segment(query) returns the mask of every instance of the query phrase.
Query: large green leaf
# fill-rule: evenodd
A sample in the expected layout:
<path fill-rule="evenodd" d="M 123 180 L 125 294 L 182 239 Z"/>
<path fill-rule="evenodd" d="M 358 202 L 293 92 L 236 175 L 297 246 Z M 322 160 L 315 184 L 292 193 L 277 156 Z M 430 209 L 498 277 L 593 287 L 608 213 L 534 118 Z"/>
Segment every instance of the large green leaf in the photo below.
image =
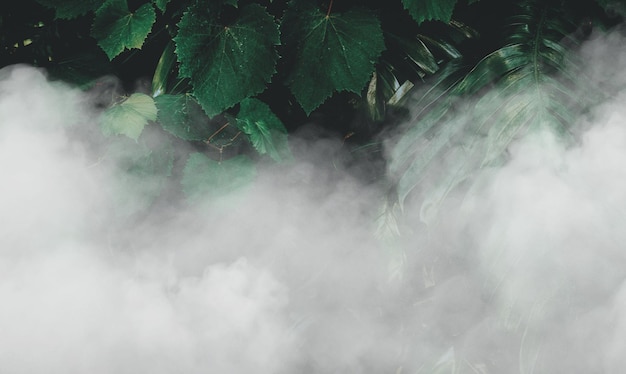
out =
<path fill-rule="evenodd" d="M 180 74 L 191 79 L 194 95 L 202 107 L 209 116 L 214 116 L 244 99 L 263 91 L 274 73 L 278 56 L 275 46 L 279 44 L 279 31 L 273 17 L 260 5 L 252 4 L 240 8 L 239 17 L 231 24 L 220 24 L 220 5 L 211 3 L 193 5 L 183 16 L 179 24 L 179 32 L 175 39 L 177 56 L 180 62 Z"/>
<path fill-rule="evenodd" d="M 397 196 L 401 204 L 409 194 L 417 194 L 422 203 L 421 218 L 430 222 L 448 193 L 480 168 L 501 162 L 510 143 L 524 134 L 537 129 L 550 129 L 568 138 L 568 128 L 577 113 L 585 108 L 584 91 L 579 85 L 582 75 L 570 53 L 571 45 L 575 45 L 568 35 L 575 29 L 575 23 L 551 4 L 537 1 L 528 1 L 520 3 L 519 14 L 511 19 L 504 46 L 483 58 L 459 83 L 453 85 L 453 90 L 440 91 L 454 94 L 445 96 L 443 101 L 428 99 L 416 117 L 416 125 L 397 143 L 390 167 L 396 179 Z M 473 95 L 479 98 L 470 105 L 461 101 L 461 95 Z M 485 92 L 485 87 L 493 87 Z"/>
<path fill-rule="evenodd" d="M 55 17 L 61 19 L 72 19 L 85 14 L 91 11 L 95 11 L 97 9 L 103 4 L 105 0 L 37 0 L 37 2 L 47 7 L 55 9 Z"/>
<path fill-rule="evenodd" d="M 201 153 L 196 152 L 190 155 L 184 168 L 182 182 L 183 190 L 188 199 L 192 201 L 197 201 L 203 199 L 209 199 L 227 195 L 237 190 L 250 184 L 256 175 L 256 170 L 254 165 L 248 157 L 241 155 L 219 162 L 211 159 Z"/>
<path fill-rule="evenodd" d="M 209 119 L 195 99 L 188 94 L 174 95 L 165 94 L 156 97 L 154 100 L 158 109 L 158 121 L 163 128 L 170 133 L 182 139 L 192 141 L 206 141 L 216 130 L 207 124 Z"/>
<path fill-rule="evenodd" d="M 132 139 L 137 139 L 142 132 L 145 125 L 150 121 L 155 121 L 157 118 L 157 108 L 154 101 L 150 96 L 139 93 L 135 93 L 120 103 L 116 104 L 104 112 L 101 121 L 102 132 L 106 135 L 125 135 Z"/>
<path fill-rule="evenodd" d="M 404 6 L 415 20 L 419 23 L 430 20 L 442 21 L 446 23 L 450 22 L 457 0 L 401 0 Z"/>
<path fill-rule="evenodd" d="M 266 154 L 276 161 L 281 161 L 290 158 L 291 154 L 287 142 L 287 131 L 282 122 L 276 116 L 266 104 L 256 99 L 245 99 L 241 104 L 240 112 L 237 117 L 237 127 L 246 134 L 254 147 L 261 154 Z"/>
<path fill-rule="evenodd" d="M 294 61 L 287 82 L 292 92 L 306 113 L 310 113 L 335 92 L 340 91 L 348 91 L 359 93 L 364 89 L 374 70 L 374 65 L 384 48 L 384 43 L 380 23 L 375 14 L 363 9 L 352 9 L 342 13 L 326 13 L 307 1 L 297 1 L 292 3 L 285 16 L 282 29 L 287 49 L 294 52 Z"/>
<path fill-rule="evenodd" d="M 102 48 L 111 60 L 126 49 L 141 48 L 155 21 L 156 15 L 153 7 L 151 3 L 144 4 L 133 13 L 129 9 L 126 0 L 109 0 L 96 11 L 94 22 L 92 29 L 92 36 L 98 41 L 98 45 Z"/>

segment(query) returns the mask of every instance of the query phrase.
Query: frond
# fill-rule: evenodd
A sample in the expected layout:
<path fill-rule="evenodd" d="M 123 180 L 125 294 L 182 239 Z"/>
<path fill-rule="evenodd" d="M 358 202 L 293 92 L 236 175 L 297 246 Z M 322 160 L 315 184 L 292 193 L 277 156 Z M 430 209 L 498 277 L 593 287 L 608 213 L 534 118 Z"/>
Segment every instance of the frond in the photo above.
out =
<path fill-rule="evenodd" d="M 400 205 L 410 194 L 423 204 L 421 218 L 427 223 L 435 217 L 439 206 L 449 193 L 481 168 L 501 163 L 511 142 L 529 132 L 541 129 L 551 129 L 567 140 L 575 115 L 586 105 L 584 91 L 580 88 L 582 72 L 572 52 L 579 42 L 572 36 L 578 21 L 562 11 L 563 2 L 530 0 L 520 3 L 517 13 L 509 18 L 504 45 L 483 58 L 460 79 L 448 81 L 444 89 L 434 89 L 419 97 L 415 122 L 393 149 L 392 175 Z"/>

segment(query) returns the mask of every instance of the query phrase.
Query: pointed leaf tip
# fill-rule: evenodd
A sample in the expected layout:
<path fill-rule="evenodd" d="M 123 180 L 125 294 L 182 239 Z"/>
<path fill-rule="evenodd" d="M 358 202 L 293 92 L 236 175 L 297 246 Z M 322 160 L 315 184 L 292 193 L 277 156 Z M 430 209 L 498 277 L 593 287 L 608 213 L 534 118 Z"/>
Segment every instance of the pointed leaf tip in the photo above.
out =
<path fill-rule="evenodd" d="M 92 36 L 98 40 L 98 44 L 111 60 L 121 53 L 126 49 L 141 48 L 156 19 L 156 15 L 152 4 L 148 3 L 144 4 L 134 12 L 129 11 L 126 1 L 120 0 L 113 0 L 105 2 L 96 12 L 94 22 L 92 29 Z"/>

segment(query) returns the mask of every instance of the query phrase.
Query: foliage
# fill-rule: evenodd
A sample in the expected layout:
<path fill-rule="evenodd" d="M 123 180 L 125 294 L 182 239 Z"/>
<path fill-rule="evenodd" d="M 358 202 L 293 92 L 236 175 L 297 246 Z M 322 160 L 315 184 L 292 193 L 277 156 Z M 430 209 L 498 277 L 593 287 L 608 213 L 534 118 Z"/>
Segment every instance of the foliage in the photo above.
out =
<path fill-rule="evenodd" d="M 153 181 L 142 202 L 129 202 L 119 193 L 124 215 L 147 209 L 170 184 L 178 187 L 192 203 L 237 191 L 255 178 L 255 160 L 292 161 L 288 136 L 302 124 L 318 118 L 357 149 L 381 149 L 377 134 L 395 125 L 395 116 L 406 107 L 410 112 L 407 126 L 391 149 L 388 170 L 389 193 L 379 222 L 383 241 L 394 244 L 403 231 L 401 214 L 408 200 L 421 204 L 420 218 L 428 225 L 436 224 L 438 210 L 452 190 L 472 189 L 472 178 L 478 170 L 504 162 L 510 142 L 535 129 L 552 128 L 569 142 L 571 119 L 598 101 L 602 94 L 586 81 L 573 54 L 592 28 L 604 30 L 622 22 L 626 6 L 624 0 L 541 1 L 485 0 L 335 0 L 182 0 L 70 0 L 26 0 L 28 6 L 5 1 L 0 16 L 0 55 L 4 64 L 24 62 L 48 68 L 52 76 L 93 89 L 102 75 L 114 74 L 124 80 L 126 92 L 115 92 L 103 109 L 100 129 L 105 138 L 104 159 L 119 160 L 126 177 L 119 181 L 120 192 L 146 179 Z M 431 372 L 479 372 L 453 346 L 430 365 Z M 139 93 L 128 88 L 130 84 L 149 73 L 151 84 Z M 177 155 L 170 144 L 178 141 L 190 144 L 186 152 Z M 535 355 L 531 343 L 520 347 L 520 357 Z M 398 251 L 399 264 L 406 254 Z"/>
<path fill-rule="evenodd" d="M 295 51 L 294 61 L 287 79 L 287 83 L 296 98 L 307 114 L 316 108 L 335 91 L 348 91 L 360 93 L 374 70 L 374 64 L 384 48 L 383 36 L 379 21 L 373 12 L 358 8 L 332 15 L 330 6 L 326 13 L 309 1 L 295 1 L 287 11 L 282 28 L 286 46 Z"/>
<path fill-rule="evenodd" d="M 125 0 L 107 0 L 95 13 L 95 17 L 92 29 L 92 36 L 98 40 L 98 44 L 104 51 L 111 60 L 126 49 L 137 48 L 141 48 L 147 36 L 151 29 L 156 17 L 154 9 L 151 4 L 144 4 L 134 12 L 130 12 Z"/>
<path fill-rule="evenodd" d="M 220 22 L 221 10 L 219 3 L 211 2 L 207 4 L 197 3 L 186 11 L 178 25 L 179 31 L 175 38 L 177 55 L 180 62 L 180 76 L 190 78 L 194 94 L 209 117 L 220 113 L 246 98 L 261 92 L 275 72 L 275 67 L 278 56 L 274 46 L 279 43 L 278 27 L 269 13 L 260 5 L 252 4 L 240 8 L 239 17 L 234 22 L 227 24 Z"/>
<path fill-rule="evenodd" d="M 125 99 L 120 103 L 115 104 L 105 112 L 101 121 L 102 131 L 104 135 L 125 135 L 132 139 L 137 139 L 141 133 L 145 125 L 150 121 L 155 121 L 157 118 L 157 108 L 153 100 L 150 96 L 140 93 L 136 93 Z"/>

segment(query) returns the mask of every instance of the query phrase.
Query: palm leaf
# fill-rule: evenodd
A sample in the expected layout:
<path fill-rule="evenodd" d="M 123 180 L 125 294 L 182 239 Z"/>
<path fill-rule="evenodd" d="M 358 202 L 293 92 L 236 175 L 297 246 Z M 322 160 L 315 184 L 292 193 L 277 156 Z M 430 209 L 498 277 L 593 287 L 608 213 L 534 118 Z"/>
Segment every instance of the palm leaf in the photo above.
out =
<path fill-rule="evenodd" d="M 461 53 L 449 39 L 457 38 L 466 39 L 477 37 L 477 32 L 461 22 L 453 20 L 440 35 L 431 36 L 418 32 L 401 34 L 389 31 L 385 32 L 385 38 L 387 50 L 378 62 L 376 70 L 369 83 L 366 99 L 370 117 L 375 120 L 384 119 L 386 108 L 389 107 L 405 105 L 410 95 L 416 87 L 422 87 L 425 79 L 434 75 L 451 61 L 458 60 L 462 57 Z M 440 76 L 448 76 L 445 71 Z"/>
<path fill-rule="evenodd" d="M 567 139 L 574 114 L 586 106 L 580 85 L 582 73 L 571 53 L 576 43 L 569 35 L 576 29 L 576 20 L 561 9 L 562 3 L 555 1 L 525 1 L 520 4 L 516 14 L 509 19 L 503 46 L 484 57 L 459 80 L 458 73 L 463 71 L 461 64 L 451 65 L 451 69 L 434 82 L 432 89 L 418 96 L 414 124 L 394 146 L 391 170 L 400 205 L 411 194 L 421 201 L 422 220 L 429 222 L 436 216 L 436 209 L 450 192 L 479 169 L 501 162 L 510 143 L 530 131 L 549 128 Z"/>

